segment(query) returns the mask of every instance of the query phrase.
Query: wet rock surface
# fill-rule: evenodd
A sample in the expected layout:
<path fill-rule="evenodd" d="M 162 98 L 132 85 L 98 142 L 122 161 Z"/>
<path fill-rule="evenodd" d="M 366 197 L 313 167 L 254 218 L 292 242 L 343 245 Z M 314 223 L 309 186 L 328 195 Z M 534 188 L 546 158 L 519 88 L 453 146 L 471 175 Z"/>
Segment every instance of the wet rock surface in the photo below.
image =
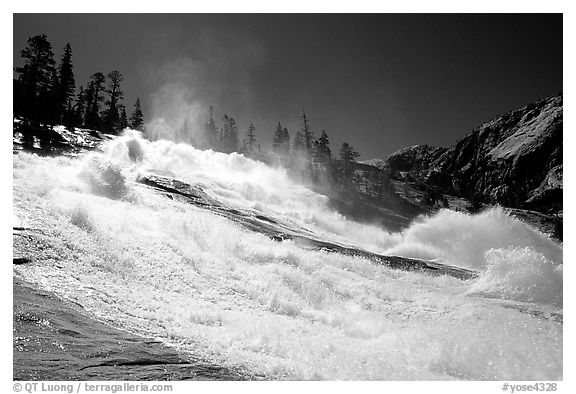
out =
<path fill-rule="evenodd" d="M 203 361 L 186 358 L 157 341 L 135 336 L 100 322 L 91 317 L 79 306 L 36 288 L 17 277 L 13 281 L 13 380 L 240 380 L 253 378 Z"/>
<path fill-rule="evenodd" d="M 477 276 L 476 271 L 453 267 L 429 261 L 395 256 L 386 256 L 348 246 L 319 239 L 303 228 L 296 228 L 287 223 L 282 223 L 262 215 L 247 211 L 243 212 L 235 209 L 230 209 L 211 198 L 197 186 L 190 185 L 180 181 L 165 177 L 154 175 L 142 175 L 139 179 L 140 183 L 164 193 L 172 199 L 182 199 L 187 202 L 206 209 L 233 221 L 252 231 L 259 232 L 277 241 L 292 240 L 301 247 L 366 258 L 378 264 L 382 264 L 394 269 L 413 271 L 422 271 L 428 274 L 439 275 L 447 275 L 466 280 Z"/>

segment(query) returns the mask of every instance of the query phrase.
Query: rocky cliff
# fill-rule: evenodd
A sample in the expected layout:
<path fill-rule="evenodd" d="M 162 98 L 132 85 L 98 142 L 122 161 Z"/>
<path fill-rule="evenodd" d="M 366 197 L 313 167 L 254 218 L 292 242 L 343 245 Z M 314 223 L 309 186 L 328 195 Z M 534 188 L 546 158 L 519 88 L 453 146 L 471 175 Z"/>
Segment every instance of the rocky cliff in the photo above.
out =
<path fill-rule="evenodd" d="M 562 153 L 563 113 L 562 92 L 540 101 L 495 118 L 483 124 L 450 148 L 433 147 L 422 145 L 402 149 L 376 165 L 381 169 L 385 169 L 396 178 L 413 181 L 431 187 L 437 188 L 444 193 L 465 198 L 469 200 L 544 212 L 562 212 L 562 188 L 563 160 Z"/>

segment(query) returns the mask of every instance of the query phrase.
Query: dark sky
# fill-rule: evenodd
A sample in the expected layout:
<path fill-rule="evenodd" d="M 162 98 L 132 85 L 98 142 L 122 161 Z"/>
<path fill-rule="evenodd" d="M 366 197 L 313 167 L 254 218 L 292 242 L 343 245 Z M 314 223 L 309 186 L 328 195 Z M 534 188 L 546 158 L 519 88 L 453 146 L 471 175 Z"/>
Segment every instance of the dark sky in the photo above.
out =
<path fill-rule="evenodd" d="M 71 42 L 77 84 L 84 84 L 93 72 L 117 69 L 124 75 L 125 102 L 130 111 L 137 95 L 141 98 L 147 120 L 162 118 L 175 128 L 185 114 L 196 123 L 204 123 L 207 107 L 212 103 L 218 122 L 225 113 L 234 117 L 243 132 L 252 120 L 262 145 L 269 144 L 278 121 L 287 126 L 292 137 L 299 125 L 301 110 L 305 108 L 316 136 L 325 128 L 336 153 L 342 141 L 348 141 L 362 154 L 361 159 L 384 157 L 400 148 L 416 144 L 451 145 L 481 123 L 495 116 L 562 90 L 562 14 L 535 15 L 345 14 L 256 14 L 218 15 L 190 14 L 102 15 L 46 14 L 40 15 L 14 14 L 14 65 L 21 64 L 19 53 L 29 36 L 45 33 L 53 45 L 56 59 L 60 58 L 63 46 Z"/>

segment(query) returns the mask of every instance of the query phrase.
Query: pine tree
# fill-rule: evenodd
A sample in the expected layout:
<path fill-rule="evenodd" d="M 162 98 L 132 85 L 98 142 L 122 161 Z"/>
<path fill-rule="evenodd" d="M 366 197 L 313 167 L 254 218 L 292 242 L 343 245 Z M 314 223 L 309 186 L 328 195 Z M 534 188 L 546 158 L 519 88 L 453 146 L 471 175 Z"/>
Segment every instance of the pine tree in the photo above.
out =
<path fill-rule="evenodd" d="M 298 175 L 304 179 L 311 180 L 313 179 L 313 169 L 312 160 L 314 143 L 313 138 L 313 134 L 308 121 L 305 111 L 303 109 L 302 118 L 302 127 L 297 131 L 293 141 L 291 160 L 290 166 Z"/>
<path fill-rule="evenodd" d="M 125 128 L 129 127 L 129 125 L 127 117 L 126 110 L 124 105 L 120 105 L 120 123 L 119 121 L 120 130 L 124 130 Z"/>
<path fill-rule="evenodd" d="M 53 77 L 55 69 L 55 62 L 53 56 L 52 47 L 45 34 L 31 37 L 27 41 L 28 46 L 20 52 L 22 57 L 25 61 L 25 65 L 14 70 L 19 74 L 18 81 L 18 86 L 21 90 L 19 103 L 22 103 L 16 108 L 20 113 L 16 114 L 27 117 L 29 121 L 36 123 L 47 121 L 41 118 L 48 112 L 45 107 L 50 103 L 47 101 L 49 97 L 48 91 L 53 83 Z"/>
<path fill-rule="evenodd" d="M 324 129 L 322 131 L 321 137 L 315 141 L 314 145 L 314 149 L 313 162 L 324 165 L 330 162 L 331 158 L 331 149 L 330 151 L 328 136 Z"/>
<path fill-rule="evenodd" d="M 98 72 L 91 76 L 91 79 L 86 90 L 86 101 L 87 103 L 84 123 L 87 128 L 99 130 L 103 130 L 103 123 L 100 114 L 100 108 L 101 104 L 104 100 L 103 94 L 104 92 L 104 86 L 105 78 L 103 74 Z"/>
<path fill-rule="evenodd" d="M 72 103 L 76 89 L 76 87 L 73 70 L 72 59 L 72 50 L 70 45 L 68 42 L 64 48 L 64 52 L 58 67 L 58 76 L 59 90 L 58 88 L 60 110 L 64 118 L 64 121 L 73 122 L 72 110 L 73 112 Z"/>
<path fill-rule="evenodd" d="M 252 122 L 250 124 L 247 130 L 245 142 L 245 150 L 246 152 L 249 156 L 253 155 L 256 149 L 256 141 L 255 128 Z"/>
<path fill-rule="evenodd" d="M 209 118 L 208 122 L 204 125 L 205 127 L 204 132 L 205 136 L 205 140 L 209 148 L 216 150 L 219 148 L 219 137 L 217 128 L 214 119 L 213 107 L 210 106 Z"/>
<path fill-rule="evenodd" d="M 61 123 L 62 117 L 62 109 L 59 100 L 59 86 L 58 73 L 56 68 L 52 68 L 48 86 L 47 89 L 41 91 L 39 98 L 41 104 L 38 109 L 42 121 L 48 124 L 53 125 Z"/>
<path fill-rule="evenodd" d="M 287 128 L 283 128 L 280 122 L 279 122 L 274 135 L 273 142 L 273 151 L 279 156 L 282 165 L 284 165 L 289 153 L 290 149 L 290 137 Z"/>
<path fill-rule="evenodd" d="M 279 154 L 281 149 L 281 147 L 283 140 L 283 130 L 282 126 L 280 122 L 279 121 L 276 130 L 274 134 L 272 148 L 275 153 Z"/>
<path fill-rule="evenodd" d="M 313 151 L 314 135 L 312 131 L 308 122 L 305 111 L 303 109 L 302 122 L 303 122 L 302 131 L 304 141 L 304 145 L 308 154 L 312 155 Z"/>
<path fill-rule="evenodd" d="M 217 132 L 218 137 L 217 140 L 217 150 L 221 152 L 225 152 L 224 142 L 225 144 L 225 137 L 226 131 L 224 130 L 228 127 L 226 121 L 224 121 L 224 127 L 218 129 Z M 228 117 L 225 115 L 224 120 Z"/>
<path fill-rule="evenodd" d="M 344 142 L 341 147 L 340 152 L 340 159 L 344 162 L 349 164 L 356 161 L 356 159 L 361 155 L 356 151 L 354 150 L 353 146 L 346 142 Z"/>
<path fill-rule="evenodd" d="M 238 150 L 238 128 L 234 119 L 225 115 L 223 121 L 224 119 L 224 127 L 222 135 L 222 145 L 224 153 L 230 153 L 234 152 Z"/>
<path fill-rule="evenodd" d="M 297 131 L 295 136 L 293 142 L 292 148 L 295 153 L 305 153 L 306 149 L 305 135 L 304 134 L 300 129 L 299 131 Z"/>
<path fill-rule="evenodd" d="M 218 147 L 220 151 L 225 152 L 227 151 L 227 145 L 228 135 L 230 134 L 229 130 L 230 126 L 229 118 L 227 114 L 226 113 L 222 119 L 223 123 L 223 127 L 219 130 L 218 139 Z"/>
<path fill-rule="evenodd" d="M 21 83 L 18 79 L 14 78 L 13 81 L 13 118 L 15 119 L 23 114 L 25 108 L 23 101 L 24 100 L 23 93 L 23 89 Z"/>
<path fill-rule="evenodd" d="M 139 98 L 137 98 L 135 105 L 134 110 L 130 117 L 130 125 L 133 129 L 141 131 L 143 131 L 144 120 L 143 113 L 141 107 Z"/>
<path fill-rule="evenodd" d="M 116 133 L 121 129 L 120 124 L 120 111 L 119 113 L 120 102 L 123 97 L 123 93 L 119 84 L 124 80 L 122 76 L 118 71 L 114 70 L 107 75 L 108 81 L 108 86 L 105 91 L 109 97 L 105 104 L 108 106 L 105 112 L 104 123 L 105 130 L 110 133 Z"/>
<path fill-rule="evenodd" d="M 282 141 L 280 153 L 287 157 L 290 151 L 290 136 L 287 128 L 283 128 L 282 133 Z"/>
<path fill-rule="evenodd" d="M 352 185 L 352 180 L 354 172 L 354 166 L 353 164 L 360 155 L 349 143 L 345 142 L 341 145 L 340 154 L 340 158 L 342 165 L 342 178 L 341 176 L 342 185 L 346 190 L 350 190 L 350 186 Z"/>
<path fill-rule="evenodd" d="M 81 85 L 74 107 L 74 125 L 77 127 L 83 127 L 84 123 L 86 108 L 86 92 Z"/>

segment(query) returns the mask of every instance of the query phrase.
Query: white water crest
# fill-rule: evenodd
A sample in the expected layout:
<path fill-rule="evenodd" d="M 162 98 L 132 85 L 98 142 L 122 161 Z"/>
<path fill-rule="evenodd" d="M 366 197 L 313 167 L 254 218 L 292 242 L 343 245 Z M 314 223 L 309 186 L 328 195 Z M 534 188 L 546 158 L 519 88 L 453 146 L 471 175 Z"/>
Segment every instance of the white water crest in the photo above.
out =
<path fill-rule="evenodd" d="M 327 197 L 313 192 L 289 178 L 286 172 L 238 155 L 198 150 L 188 145 L 162 141 L 149 142 L 131 130 L 120 137 L 105 144 L 103 151 L 76 158 L 51 158 L 22 153 L 14 157 L 14 220 L 25 227 L 40 228 L 50 235 L 50 247 L 37 256 L 38 264 L 14 266 L 24 278 L 77 302 L 99 318 L 137 334 L 156 338 L 183 351 L 230 367 L 273 378 L 298 379 L 395 379 L 550 380 L 562 378 L 562 324 L 545 316 L 562 313 L 562 245 L 497 208 L 473 215 L 445 210 L 417 221 L 401 233 L 392 233 L 373 225 L 354 222 L 329 209 Z M 479 278 L 465 281 L 450 277 L 394 270 L 362 258 L 301 248 L 292 241 L 277 242 L 200 207 L 170 199 L 135 182 L 138 175 L 147 173 L 164 174 L 191 184 L 199 184 L 212 197 L 232 208 L 254 211 L 305 229 L 319 237 L 379 253 L 429 259 L 479 271 Z"/>

